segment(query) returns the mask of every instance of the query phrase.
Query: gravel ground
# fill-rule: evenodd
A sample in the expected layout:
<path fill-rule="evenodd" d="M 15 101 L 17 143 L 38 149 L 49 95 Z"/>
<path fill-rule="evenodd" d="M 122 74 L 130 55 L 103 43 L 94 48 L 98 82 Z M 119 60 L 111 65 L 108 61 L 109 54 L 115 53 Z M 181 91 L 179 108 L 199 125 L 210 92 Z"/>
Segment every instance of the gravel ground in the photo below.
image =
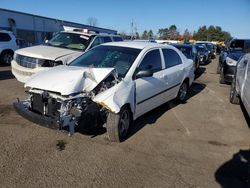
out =
<path fill-rule="evenodd" d="M 217 59 L 208 65 L 201 67 L 199 71 L 200 74 L 194 83 L 187 103 L 177 105 L 173 102 L 169 102 L 139 118 L 132 129 L 127 140 L 121 143 L 110 143 L 102 132 L 96 135 L 85 135 L 77 132 L 73 137 L 68 137 L 65 133 L 41 127 L 24 119 L 14 111 L 12 104 L 18 96 L 21 99 L 25 97 L 23 85 L 13 77 L 8 66 L 0 66 L 0 73 L 0 187 L 107 187 L 227 187 L 246 187 L 249 181 L 250 143 L 249 118 L 245 117 L 241 106 L 230 104 L 228 98 L 230 85 L 219 85 L 219 77 L 216 73 Z"/>

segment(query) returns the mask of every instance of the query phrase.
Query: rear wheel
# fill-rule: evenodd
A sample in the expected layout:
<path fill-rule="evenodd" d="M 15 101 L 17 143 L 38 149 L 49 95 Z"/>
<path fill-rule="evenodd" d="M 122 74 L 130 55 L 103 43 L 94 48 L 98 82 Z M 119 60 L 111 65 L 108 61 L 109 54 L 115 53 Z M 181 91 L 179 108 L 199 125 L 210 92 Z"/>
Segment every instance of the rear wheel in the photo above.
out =
<path fill-rule="evenodd" d="M 218 63 L 217 70 L 217 74 L 220 74 L 221 70 L 220 72 L 220 67 Z"/>
<path fill-rule="evenodd" d="M 123 141 L 126 137 L 130 126 L 132 122 L 132 117 L 130 109 L 128 106 L 124 106 L 124 108 L 123 106 L 118 114 L 111 112 L 110 112 L 107 118 L 107 133 L 110 141 L 115 142 L 119 142 Z"/>
<path fill-rule="evenodd" d="M 234 78 L 231 85 L 230 92 L 230 102 L 233 104 L 239 104 L 240 102 L 240 98 L 239 100 L 238 94 L 236 90 L 236 82 L 235 78 Z"/>
<path fill-rule="evenodd" d="M 177 98 L 178 101 L 182 103 L 186 102 L 187 98 L 188 89 L 188 85 L 186 81 L 184 81 L 181 86 L 178 93 Z"/>
<path fill-rule="evenodd" d="M 7 51 L 6 51 L 2 53 L 1 56 L 1 61 L 5 64 L 6 64 L 10 65 L 13 58 L 13 52 Z"/>

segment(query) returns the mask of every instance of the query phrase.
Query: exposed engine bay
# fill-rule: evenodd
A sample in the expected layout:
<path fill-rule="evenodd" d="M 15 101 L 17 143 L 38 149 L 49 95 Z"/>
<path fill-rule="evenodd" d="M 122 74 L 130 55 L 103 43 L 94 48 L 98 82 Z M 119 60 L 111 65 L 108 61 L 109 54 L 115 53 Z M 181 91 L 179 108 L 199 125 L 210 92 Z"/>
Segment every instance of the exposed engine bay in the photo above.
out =
<path fill-rule="evenodd" d="M 107 115 L 109 111 L 106 107 L 91 100 L 97 95 L 118 84 L 120 80 L 116 77 L 115 72 L 110 75 L 97 85 L 92 91 L 86 92 L 84 91 L 80 93 L 68 95 L 64 96 L 59 93 L 43 90 L 33 88 L 27 91 L 28 95 L 28 99 L 24 101 L 21 101 L 25 108 L 30 111 L 44 117 L 52 119 L 56 122 L 58 129 L 63 129 L 68 126 L 70 135 L 74 134 L 76 126 L 83 126 L 90 129 L 95 128 L 99 126 L 103 126 L 106 121 Z"/>

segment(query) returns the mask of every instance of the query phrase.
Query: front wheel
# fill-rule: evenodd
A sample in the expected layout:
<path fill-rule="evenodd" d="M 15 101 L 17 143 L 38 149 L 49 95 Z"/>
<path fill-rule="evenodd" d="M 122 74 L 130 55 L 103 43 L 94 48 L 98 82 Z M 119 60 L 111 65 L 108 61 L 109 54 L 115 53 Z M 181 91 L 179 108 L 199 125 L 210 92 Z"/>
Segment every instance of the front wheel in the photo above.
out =
<path fill-rule="evenodd" d="M 217 68 L 217 72 L 216 70 L 217 74 L 220 74 L 221 70 L 220 71 L 220 66 L 218 64 Z"/>
<path fill-rule="evenodd" d="M 13 58 L 13 53 L 9 52 L 3 52 L 1 56 L 1 59 L 4 64 L 10 65 Z"/>
<path fill-rule="evenodd" d="M 224 76 L 224 71 L 223 66 L 220 70 L 220 82 L 219 80 L 220 84 L 225 84 L 226 82 Z"/>
<path fill-rule="evenodd" d="M 233 104 L 239 104 L 240 102 L 236 89 L 236 82 L 235 78 L 234 78 L 231 85 L 230 92 L 230 102 Z"/>
<path fill-rule="evenodd" d="M 183 82 L 180 88 L 177 96 L 177 100 L 182 103 L 186 102 L 187 98 L 188 89 L 188 85 L 187 82 Z"/>
<path fill-rule="evenodd" d="M 126 106 L 124 106 L 124 108 L 123 106 L 118 114 L 111 112 L 110 112 L 107 118 L 107 133 L 110 141 L 115 142 L 119 142 L 123 141 L 126 137 L 130 126 L 132 122 L 132 117 L 130 109 Z"/>

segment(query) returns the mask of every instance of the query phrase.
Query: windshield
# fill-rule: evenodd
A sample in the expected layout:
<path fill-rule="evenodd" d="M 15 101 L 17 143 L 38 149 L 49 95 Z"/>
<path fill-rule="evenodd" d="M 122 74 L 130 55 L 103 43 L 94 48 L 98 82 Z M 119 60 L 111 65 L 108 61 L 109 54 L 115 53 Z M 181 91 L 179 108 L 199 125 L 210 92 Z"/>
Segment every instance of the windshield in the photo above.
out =
<path fill-rule="evenodd" d="M 241 48 L 229 48 L 230 53 L 243 53 L 243 49 Z"/>
<path fill-rule="evenodd" d="M 98 46 L 87 52 L 75 60 L 69 65 L 72 66 L 89 67 L 100 68 L 115 68 L 119 78 L 123 78 L 126 74 L 141 50 L 139 49 L 129 48 L 125 47 L 107 46 Z"/>
<path fill-rule="evenodd" d="M 85 50 L 88 46 L 90 42 L 90 40 L 88 36 L 83 35 L 74 33 L 61 32 L 57 34 L 47 43 L 52 46 L 65 48 L 72 49 L 81 50 Z"/>
<path fill-rule="evenodd" d="M 206 52 L 206 50 L 204 46 L 196 46 L 197 51 L 200 52 Z"/>
<path fill-rule="evenodd" d="M 200 43 L 195 43 L 201 45 L 205 45 L 207 49 L 211 51 L 212 49 L 213 51 L 213 45 L 209 43 L 202 43 L 198 42 Z"/>
<path fill-rule="evenodd" d="M 190 47 L 178 46 L 174 46 L 177 48 L 189 59 L 192 59 L 192 52 Z"/>

